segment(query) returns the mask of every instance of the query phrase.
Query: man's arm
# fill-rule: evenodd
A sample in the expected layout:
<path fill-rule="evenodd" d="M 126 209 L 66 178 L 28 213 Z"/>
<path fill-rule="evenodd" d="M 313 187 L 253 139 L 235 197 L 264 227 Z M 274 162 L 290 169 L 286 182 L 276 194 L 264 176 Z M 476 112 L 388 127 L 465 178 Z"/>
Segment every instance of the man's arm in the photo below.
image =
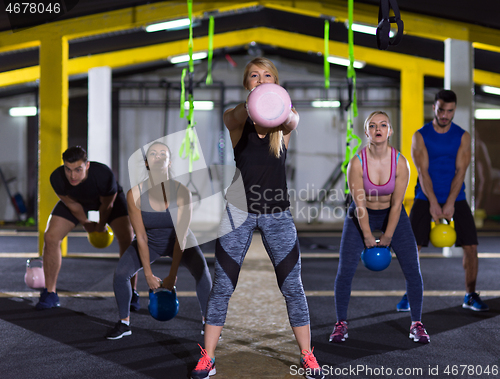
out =
<path fill-rule="evenodd" d="M 101 204 L 99 208 L 99 221 L 96 227 L 96 231 L 101 231 L 99 232 L 105 231 L 105 227 L 109 216 L 112 210 L 113 205 L 117 195 L 117 193 L 114 194 L 109 196 L 100 196 L 100 200 Z"/>
<path fill-rule="evenodd" d="M 460 146 L 457 153 L 456 162 L 456 168 L 455 175 L 452 181 L 449 194 L 445 204 L 443 207 L 443 213 L 447 219 L 452 219 L 454 212 L 454 205 L 457 197 L 461 189 L 464 182 L 466 172 L 471 160 L 471 138 L 469 133 L 465 132 L 462 137 Z"/>
<path fill-rule="evenodd" d="M 430 212 L 433 219 L 437 221 L 438 219 L 443 217 L 443 212 L 441 207 L 438 202 L 433 189 L 432 179 L 431 178 L 428 171 L 429 167 L 429 159 L 427 150 L 421 133 L 418 131 L 413 134 L 411 153 L 413 161 L 417 169 L 420 185 L 423 191 L 430 203 Z"/>
<path fill-rule="evenodd" d="M 93 222 L 89 220 L 85 211 L 82 205 L 70 197 L 65 195 L 57 195 L 69 209 L 73 215 L 77 218 L 87 232 L 92 232 L 96 230 L 97 223 Z"/>

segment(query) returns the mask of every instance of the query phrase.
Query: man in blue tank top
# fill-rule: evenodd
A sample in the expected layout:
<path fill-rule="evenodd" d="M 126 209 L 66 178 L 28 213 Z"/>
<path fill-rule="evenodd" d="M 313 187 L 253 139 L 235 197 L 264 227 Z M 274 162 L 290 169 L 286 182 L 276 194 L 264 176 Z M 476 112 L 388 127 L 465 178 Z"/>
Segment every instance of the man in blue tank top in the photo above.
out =
<path fill-rule="evenodd" d="M 488 306 L 483 302 L 475 291 L 478 270 L 477 239 L 477 232 L 472 214 L 464 192 L 465 187 L 464 180 L 466 172 L 471 160 L 471 137 L 469 133 L 452 122 L 455 113 L 457 101 L 456 94 L 450 90 L 441 90 L 436 94 L 433 106 L 434 117 L 433 121 L 426 124 L 413 135 L 412 144 L 412 157 L 418 172 L 418 180 L 415 190 L 415 200 L 410 214 L 410 218 L 419 251 L 423 245 L 428 247 L 431 218 L 437 222 L 441 219 L 454 219 L 457 236 L 455 246 L 461 246 L 464 252 L 463 265 L 465 271 L 466 293 L 462 307 L 476 311 L 485 311 L 489 310 Z M 397 306 L 397 311 L 409 311 L 409 306 L 405 296 Z"/>

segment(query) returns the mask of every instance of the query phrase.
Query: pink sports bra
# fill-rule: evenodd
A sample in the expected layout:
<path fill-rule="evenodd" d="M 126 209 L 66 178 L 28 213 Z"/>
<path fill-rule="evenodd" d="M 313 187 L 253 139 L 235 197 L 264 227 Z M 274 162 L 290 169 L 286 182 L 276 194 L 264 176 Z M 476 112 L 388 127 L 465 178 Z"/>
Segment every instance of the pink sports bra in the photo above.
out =
<path fill-rule="evenodd" d="M 399 158 L 399 151 L 396 157 L 396 149 L 391 146 L 391 172 L 389 180 L 385 184 L 381 185 L 377 185 L 372 182 L 369 177 L 368 170 L 367 160 L 366 155 L 366 147 L 361 150 L 361 158 L 358 153 L 357 155 L 361 162 L 363 169 L 363 181 L 365 193 L 370 196 L 376 195 L 377 196 L 384 196 L 389 195 L 393 193 L 395 188 L 396 169 Z"/>

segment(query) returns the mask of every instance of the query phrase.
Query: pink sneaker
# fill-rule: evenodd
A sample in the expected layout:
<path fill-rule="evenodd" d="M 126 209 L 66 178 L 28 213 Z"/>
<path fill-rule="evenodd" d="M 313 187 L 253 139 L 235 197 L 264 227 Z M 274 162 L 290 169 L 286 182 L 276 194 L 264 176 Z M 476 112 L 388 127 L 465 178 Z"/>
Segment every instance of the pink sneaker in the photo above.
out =
<path fill-rule="evenodd" d="M 329 338 L 329 341 L 332 342 L 337 343 L 344 342 L 347 337 L 348 339 L 348 335 L 347 328 L 348 322 L 346 321 L 338 321 L 335 325 L 334 329 Z"/>
<path fill-rule="evenodd" d="M 304 371 L 304 377 L 307 379 L 324 379 L 324 376 L 320 367 L 313 353 L 314 347 L 310 352 L 307 350 L 302 350 L 302 354 L 305 356 L 301 360 L 301 367 Z"/>
<path fill-rule="evenodd" d="M 421 322 L 417 322 L 410 327 L 410 331 L 409 338 L 414 340 L 414 342 L 421 343 L 425 344 L 430 342 L 430 338 L 425 329 L 423 324 Z"/>
<path fill-rule="evenodd" d="M 207 353 L 205 349 L 204 349 L 199 345 L 201 349 L 201 353 L 202 355 L 194 369 L 191 374 L 191 379 L 207 379 L 211 376 L 216 374 L 215 363 L 215 359 L 210 358 Z"/>

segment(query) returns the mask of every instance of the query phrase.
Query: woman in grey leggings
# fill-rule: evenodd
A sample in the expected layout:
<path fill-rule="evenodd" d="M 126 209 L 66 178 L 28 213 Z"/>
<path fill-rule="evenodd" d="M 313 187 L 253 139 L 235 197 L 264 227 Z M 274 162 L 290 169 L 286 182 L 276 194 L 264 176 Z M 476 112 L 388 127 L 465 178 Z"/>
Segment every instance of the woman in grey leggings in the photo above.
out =
<path fill-rule="evenodd" d="M 215 349 L 224 324 L 229 300 L 236 286 L 240 269 L 255 230 L 259 230 L 265 247 L 275 269 L 279 287 L 285 298 L 291 326 L 302 354 L 301 365 L 309 379 L 321 379 L 323 375 L 310 346 L 310 324 L 308 307 L 301 280 L 300 253 L 295 226 L 289 210 L 289 203 L 285 171 L 285 163 L 288 145 L 292 131 L 297 127 L 299 119 L 298 113 L 292 107 L 284 123 L 274 128 L 265 128 L 253 122 L 247 114 L 246 103 L 242 103 L 224 112 L 224 123 L 229 132 L 233 146 L 236 165 L 242 178 L 246 195 L 247 209 L 242 210 L 230 203 L 221 223 L 219 237 L 216 243 L 216 257 L 214 285 L 209 297 L 205 330 L 205 351 L 202 347 L 202 355 L 192 373 L 192 379 L 205 379 L 215 374 Z M 273 63 L 265 58 L 255 58 L 246 66 L 243 81 L 244 87 L 249 91 L 264 83 L 279 83 L 277 70 Z M 231 187 L 226 197 L 231 198 Z"/>
<path fill-rule="evenodd" d="M 149 179 L 128 191 L 127 196 L 128 209 L 131 221 L 136 237 L 119 261 L 114 276 L 114 288 L 120 319 L 112 330 L 105 337 L 109 339 L 118 339 L 131 334 L 129 305 L 132 295 L 132 291 L 129 280 L 138 271 L 143 267 L 148 287 L 153 291 L 161 286 L 171 290 L 175 284 L 179 264 L 186 266 L 196 281 L 196 289 L 203 320 L 205 318 L 207 301 L 212 285 L 210 274 L 204 257 L 196 242 L 194 235 L 188 228 L 191 215 L 189 205 L 191 201 L 191 194 L 185 186 L 176 181 L 169 178 L 170 156 L 170 150 L 164 143 L 155 142 L 149 146 L 146 155 L 146 166 L 149 171 Z M 169 274 L 163 281 L 152 274 L 151 263 L 162 256 L 172 256 L 172 263 Z M 184 250 L 185 246 L 191 247 Z"/>

